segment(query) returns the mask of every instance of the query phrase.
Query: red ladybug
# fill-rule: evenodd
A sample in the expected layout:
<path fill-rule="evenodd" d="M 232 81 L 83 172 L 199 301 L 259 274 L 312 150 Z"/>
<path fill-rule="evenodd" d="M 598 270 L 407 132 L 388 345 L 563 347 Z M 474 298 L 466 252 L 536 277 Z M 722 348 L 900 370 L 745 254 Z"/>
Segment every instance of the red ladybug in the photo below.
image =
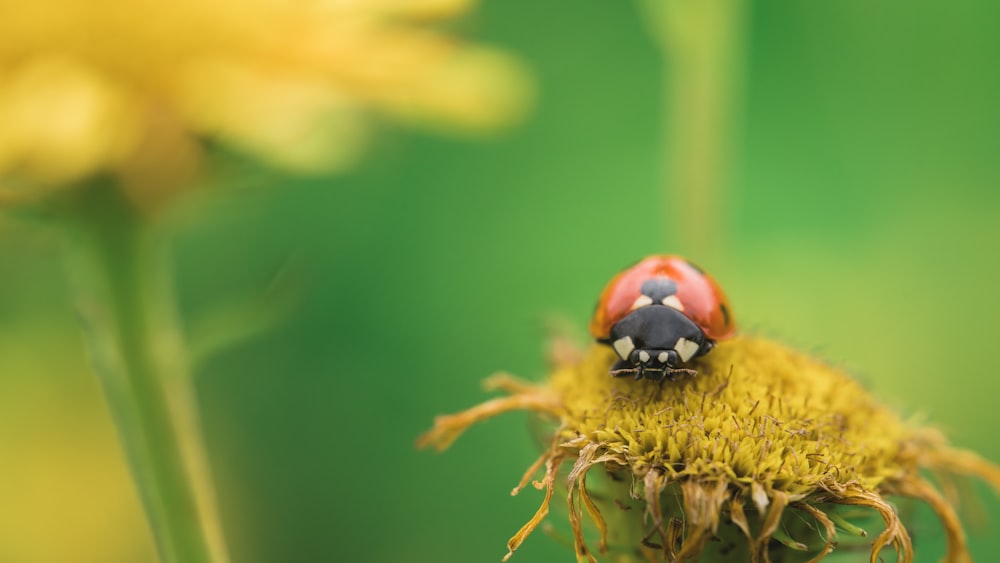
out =
<path fill-rule="evenodd" d="M 591 334 L 599 342 L 612 346 L 620 358 L 611 369 L 611 376 L 634 375 L 637 380 L 645 377 L 656 380 L 671 378 L 678 372 L 693 374 L 693 370 L 679 367 L 693 358 L 706 354 L 714 347 L 716 341 L 730 337 L 735 329 L 729 302 L 717 283 L 701 269 L 680 257 L 671 255 L 653 255 L 618 274 L 607 285 L 602 293 L 590 325 Z"/>

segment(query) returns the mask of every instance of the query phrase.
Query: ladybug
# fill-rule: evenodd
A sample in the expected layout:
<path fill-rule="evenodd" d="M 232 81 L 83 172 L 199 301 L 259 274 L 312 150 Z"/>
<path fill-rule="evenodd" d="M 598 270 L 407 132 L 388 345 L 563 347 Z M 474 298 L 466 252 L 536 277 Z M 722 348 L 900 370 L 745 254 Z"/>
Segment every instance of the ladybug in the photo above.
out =
<path fill-rule="evenodd" d="M 644 259 L 615 276 L 603 290 L 590 325 L 590 332 L 598 342 L 611 346 L 620 358 L 611 368 L 610 375 L 617 377 L 632 375 L 637 379 L 647 378 L 660 381 L 680 373 L 695 374 L 694 370 L 681 367 L 692 359 L 709 353 L 717 341 L 729 338 L 736 330 L 728 300 L 714 279 L 698 267 L 683 258 L 672 255 L 653 255 Z"/>

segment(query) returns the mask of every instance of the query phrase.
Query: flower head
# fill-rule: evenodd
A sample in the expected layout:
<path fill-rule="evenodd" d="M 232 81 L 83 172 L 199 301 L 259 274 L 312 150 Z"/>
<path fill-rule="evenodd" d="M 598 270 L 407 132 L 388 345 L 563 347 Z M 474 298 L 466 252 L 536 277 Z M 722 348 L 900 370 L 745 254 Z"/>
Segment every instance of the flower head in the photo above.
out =
<path fill-rule="evenodd" d="M 942 476 L 973 473 L 1000 487 L 1000 470 L 971 453 L 951 448 L 939 433 L 904 421 L 874 399 L 847 375 L 810 357 L 767 340 L 741 337 L 719 344 L 713 353 L 694 362 L 698 374 L 661 383 L 609 377 L 608 369 L 617 357 L 609 347 L 598 345 L 576 358 L 564 354 L 545 385 L 530 385 L 502 375 L 488 381 L 510 394 L 456 415 L 441 417 L 419 443 L 445 448 L 472 423 L 506 410 L 523 409 L 541 413 L 557 421 L 551 447 L 531 466 L 514 492 L 521 490 L 544 465 L 544 500 L 537 514 L 510 540 L 508 558 L 545 517 L 557 481 L 565 479 L 577 558 L 595 561 L 583 528 L 583 511 L 597 527 L 599 552 L 613 550 L 648 561 L 731 560 L 739 554 L 756 563 L 766 561 L 779 549 L 816 561 L 852 542 L 838 542 L 838 531 L 866 535 L 855 523 L 860 507 L 879 516 L 884 525 L 869 548 L 872 563 L 886 547 L 894 548 L 900 561 L 912 560 L 912 541 L 889 496 L 911 497 L 927 502 L 941 520 L 948 535 L 948 562 L 969 560 L 964 533 L 951 504 L 922 473 L 928 469 Z M 564 464 L 572 466 L 564 478 L 559 471 Z"/>
<path fill-rule="evenodd" d="M 215 140 L 281 168 L 310 171 L 336 169 L 353 162 L 363 145 L 374 114 L 474 131 L 495 128 L 517 117 L 524 107 L 526 82 L 518 66 L 508 57 L 490 49 L 465 45 L 434 29 L 434 24 L 467 11 L 472 0 L 178 0 L 173 2 L 100 0 L 42 0 L 31 3 L 0 1 L 0 180 L 36 187 L 68 185 L 96 174 L 114 174 L 145 191 L 198 170 L 206 140 Z"/>

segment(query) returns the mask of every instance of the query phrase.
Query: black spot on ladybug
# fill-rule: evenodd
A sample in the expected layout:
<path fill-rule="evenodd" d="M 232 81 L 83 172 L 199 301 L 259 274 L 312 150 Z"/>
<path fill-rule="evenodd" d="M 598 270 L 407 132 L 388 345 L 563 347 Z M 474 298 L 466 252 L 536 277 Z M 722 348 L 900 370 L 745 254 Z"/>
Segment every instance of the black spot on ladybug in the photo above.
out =
<path fill-rule="evenodd" d="M 670 278 L 664 277 L 657 277 L 644 281 L 641 287 L 641 293 L 651 298 L 654 303 L 659 303 L 666 298 L 677 293 L 678 289 L 676 282 Z"/>
<path fill-rule="evenodd" d="M 730 324 L 731 320 L 730 314 L 728 309 L 724 303 L 719 306 L 719 309 L 723 316 L 725 324 L 728 326 Z"/>
<path fill-rule="evenodd" d="M 685 263 L 692 268 L 702 275 L 706 275 L 706 273 L 702 268 L 695 264 L 689 261 L 685 261 Z"/>

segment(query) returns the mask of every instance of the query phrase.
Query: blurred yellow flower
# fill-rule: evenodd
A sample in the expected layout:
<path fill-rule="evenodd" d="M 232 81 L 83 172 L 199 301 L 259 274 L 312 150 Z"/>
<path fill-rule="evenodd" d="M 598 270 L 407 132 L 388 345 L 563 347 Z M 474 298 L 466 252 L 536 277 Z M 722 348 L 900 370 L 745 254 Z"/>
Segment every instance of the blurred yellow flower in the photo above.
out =
<path fill-rule="evenodd" d="M 516 118 L 525 109 L 527 83 L 519 65 L 501 52 L 456 41 L 433 27 L 470 9 L 471 0 L 177 0 L 41 0 L 34 2 L 0 0 L 0 178 L 28 186 L 62 186 L 102 173 L 111 173 L 146 190 L 187 177 L 198 169 L 205 140 L 215 140 L 280 168 L 298 171 L 336 170 L 353 162 L 364 146 L 373 113 L 472 132 L 494 129 Z"/>

